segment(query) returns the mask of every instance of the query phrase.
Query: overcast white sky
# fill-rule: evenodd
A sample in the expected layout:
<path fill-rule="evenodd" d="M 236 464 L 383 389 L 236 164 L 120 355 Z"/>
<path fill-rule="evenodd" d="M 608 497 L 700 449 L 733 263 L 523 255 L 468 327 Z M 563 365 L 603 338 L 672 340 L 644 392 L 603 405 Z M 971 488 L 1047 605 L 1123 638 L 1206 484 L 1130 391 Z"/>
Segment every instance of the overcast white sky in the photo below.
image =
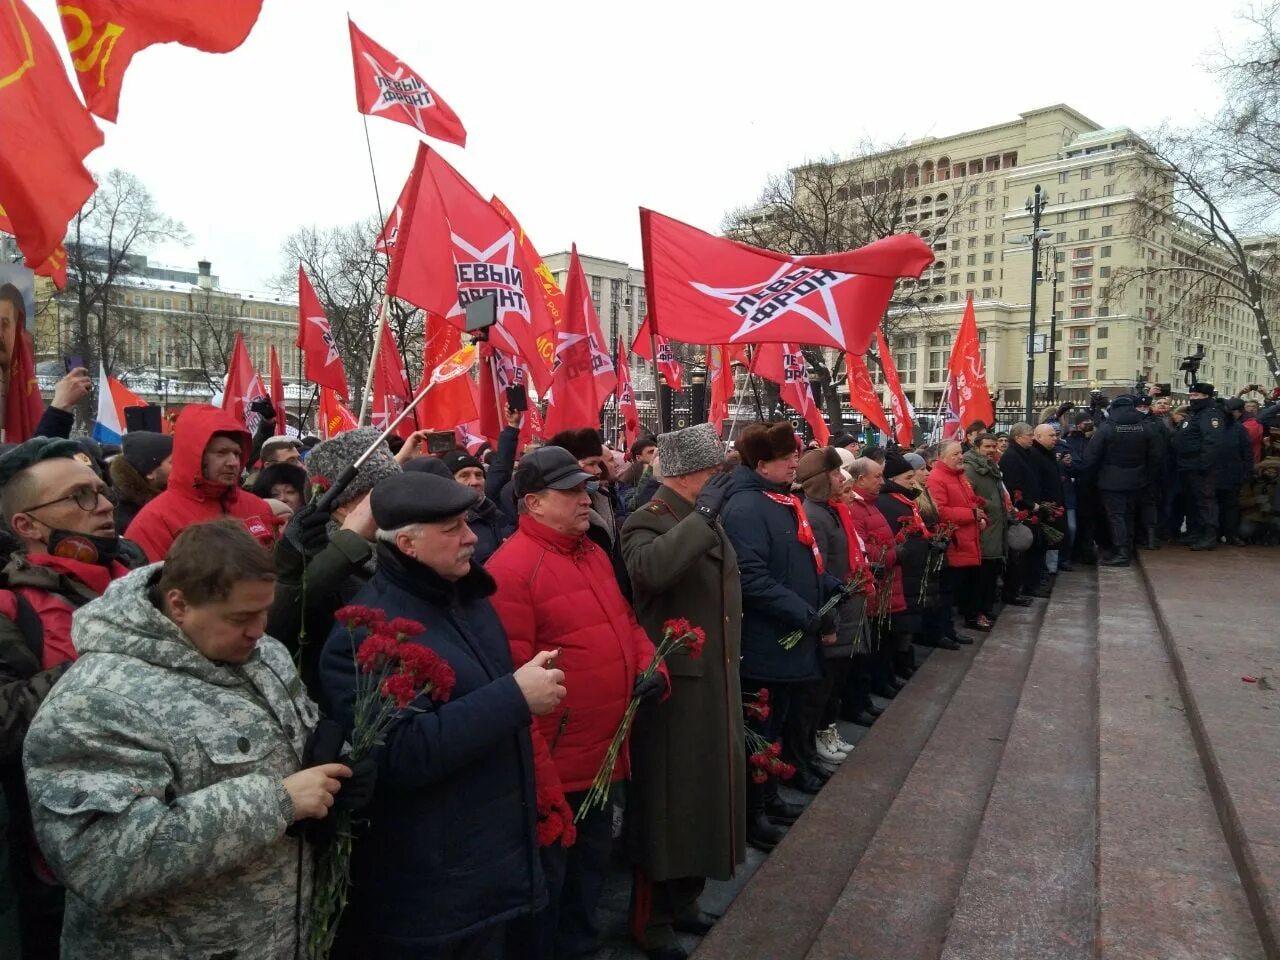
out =
<path fill-rule="evenodd" d="M 124 166 L 147 182 L 163 210 L 183 220 L 194 239 L 190 247 L 153 252 L 153 260 L 187 266 L 206 256 L 228 288 L 261 289 L 281 269 L 280 241 L 299 225 L 346 223 L 376 211 L 361 116 L 355 110 L 346 10 L 366 33 L 418 70 L 459 115 L 468 131 L 467 149 L 431 141 L 482 193 L 502 196 L 544 254 L 577 244 L 582 252 L 641 264 L 637 209 L 641 204 L 714 231 L 726 210 L 753 199 L 767 174 L 824 154 L 849 152 L 865 134 L 879 141 L 947 134 L 1013 119 L 1022 111 L 1063 101 L 1105 126 L 1148 128 L 1167 118 L 1186 123 L 1213 109 L 1217 88 L 1204 66 L 1220 42 L 1240 34 L 1232 2 L 1179 5 L 1142 0 L 1083 0 L 1049 6 L 999 0 L 898 3 L 653 0 L 645 3 L 415 2 L 408 0 L 268 0 L 247 43 L 230 55 L 210 55 L 172 45 L 154 47 L 136 56 L 124 86 L 119 120 L 89 163 L 95 171 Z M 377 117 L 368 120 L 384 209 L 395 202 L 419 140 L 413 128 Z M 60 40 L 54 0 L 28 0 Z"/>

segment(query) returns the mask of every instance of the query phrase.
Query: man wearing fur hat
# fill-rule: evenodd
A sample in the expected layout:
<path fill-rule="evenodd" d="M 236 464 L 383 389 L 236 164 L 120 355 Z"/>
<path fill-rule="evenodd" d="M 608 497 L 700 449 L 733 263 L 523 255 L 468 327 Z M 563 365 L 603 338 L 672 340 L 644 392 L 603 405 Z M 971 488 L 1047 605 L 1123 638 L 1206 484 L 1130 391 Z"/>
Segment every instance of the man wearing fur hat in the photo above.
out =
<path fill-rule="evenodd" d="M 632 930 L 642 930 L 641 945 L 652 959 L 681 960 L 687 955 L 676 940 L 675 930 L 704 933 L 709 925 L 698 913 L 697 899 L 707 878 L 728 880 L 745 856 L 746 817 L 740 800 L 746 789 L 743 719 L 739 675 L 742 598 L 736 554 L 718 519 L 731 478 L 719 470 L 724 460 L 723 445 L 710 424 L 703 424 L 661 435 L 656 443 L 663 482 L 652 499 L 629 517 L 622 531 L 622 549 L 635 593 L 636 616 L 656 643 L 661 639 L 664 621 L 682 616 L 707 633 L 700 659 L 676 653 L 666 660 L 673 689 L 666 700 L 644 704 L 637 714 L 631 740 L 633 782 L 628 801 L 628 834 L 632 859 L 636 866 Z"/>
<path fill-rule="evenodd" d="M 759 732 L 771 741 L 782 740 L 785 757 L 798 768 L 790 784 L 806 792 L 817 793 L 829 775 L 817 768 L 813 731 L 805 729 L 803 713 L 796 708 L 805 685 L 823 680 L 820 636 L 830 641 L 837 630 L 834 612 L 820 618 L 816 610 L 841 584 L 825 571 L 825 564 L 800 500 L 790 493 L 799 458 L 797 439 L 789 422 L 749 425 L 737 443 L 742 462 L 732 473 L 727 500 L 720 517 L 738 556 L 743 596 L 742 658 L 741 671 L 744 690 L 769 689 L 771 710 L 767 719 L 759 722 Z M 770 831 L 770 817 L 780 823 L 793 822 L 800 810 L 779 800 L 774 780 L 761 786 L 751 783 L 748 796 L 749 842 L 766 848 L 776 840 L 776 831 Z M 789 649 L 782 647 L 781 639 L 796 630 L 802 631 L 801 640 Z"/>
<path fill-rule="evenodd" d="M 111 483 L 118 494 L 115 513 L 116 530 L 122 534 L 142 507 L 167 489 L 172 460 L 173 436 L 147 431 L 126 432 L 122 442 L 122 454 L 112 460 L 108 468 Z"/>

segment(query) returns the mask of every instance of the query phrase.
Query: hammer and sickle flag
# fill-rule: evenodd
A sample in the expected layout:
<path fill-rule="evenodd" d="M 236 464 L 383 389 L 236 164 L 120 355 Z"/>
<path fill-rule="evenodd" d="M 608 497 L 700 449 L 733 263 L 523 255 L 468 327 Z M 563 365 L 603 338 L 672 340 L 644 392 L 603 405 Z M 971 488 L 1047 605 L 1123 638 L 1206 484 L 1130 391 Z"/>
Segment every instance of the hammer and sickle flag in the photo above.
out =
<path fill-rule="evenodd" d="M 71 57 L 88 110 L 104 119 L 116 122 L 124 75 L 134 54 L 155 43 L 174 42 L 210 53 L 230 53 L 243 43 L 259 17 L 263 0 L 220 0 L 216 3 L 196 3 L 189 0 L 69 0 L 58 7 Z"/>
<path fill-rule="evenodd" d="M 53 40 L 23 0 L 0 0 L 0 128 L 3 138 L 0 153 L 0 203 L 8 223 L 0 229 L 12 231 L 29 267 L 42 271 L 60 249 L 68 221 L 97 188 L 84 163 L 84 158 L 103 143 L 103 136 L 71 87 Z"/>

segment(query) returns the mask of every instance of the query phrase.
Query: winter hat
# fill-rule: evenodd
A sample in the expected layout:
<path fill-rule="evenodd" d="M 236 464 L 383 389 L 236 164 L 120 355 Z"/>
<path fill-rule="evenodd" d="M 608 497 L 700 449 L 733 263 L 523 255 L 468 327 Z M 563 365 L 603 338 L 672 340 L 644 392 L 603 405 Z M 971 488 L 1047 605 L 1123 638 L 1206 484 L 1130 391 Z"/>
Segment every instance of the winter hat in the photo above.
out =
<path fill-rule="evenodd" d="M 703 423 L 663 434 L 657 440 L 658 456 L 663 476 L 677 477 L 720 466 L 724 460 L 724 447 L 711 424 Z"/>
<path fill-rule="evenodd" d="M 1223 404 L 1224 409 L 1229 412 L 1233 412 L 1244 408 L 1244 400 L 1238 397 L 1232 397 L 1225 400 Z"/>
<path fill-rule="evenodd" d="M 375 521 L 381 530 L 395 530 L 413 523 L 433 523 L 448 520 L 466 512 L 477 504 L 480 495 L 466 486 L 431 474 L 415 472 L 387 476 L 374 487 L 370 500 L 370 507 Z"/>
<path fill-rule="evenodd" d="M 250 490 L 254 494 L 265 499 L 271 498 L 273 486 L 284 484 L 294 487 L 301 495 L 305 501 L 308 497 L 308 475 L 306 470 L 297 464 L 283 463 L 273 463 L 259 471 Z"/>
<path fill-rule="evenodd" d="M 313 481 L 324 479 L 332 484 L 372 444 L 380 437 L 380 431 L 371 427 L 363 427 L 342 433 L 315 446 L 308 458 L 308 468 Z M 401 472 L 400 466 L 384 442 L 362 466 L 350 485 L 342 492 L 333 505 L 338 506 L 349 504 L 373 488 L 378 481 Z"/>
<path fill-rule="evenodd" d="M 856 437 L 849 433 L 842 431 L 834 436 L 830 442 L 830 446 L 834 448 L 844 448 L 852 444 L 859 442 Z"/>
<path fill-rule="evenodd" d="M 923 457 L 915 452 L 904 454 L 903 458 L 912 469 L 918 470 L 926 468 L 926 462 Z"/>
<path fill-rule="evenodd" d="M 803 485 L 809 480 L 823 475 L 842 466 L 842 461 L 835 449 L 829 447 L 807 452 L 800 458 L 797 469 L 796 481 Z"/>
<path fill-rule="evenodd" d="M 916 468 L 909 463 L 907 457 L 897 451 L 890 451 L 886 455 L 883 472 L 883 476 L 887 479 L 891 479 L 905 473 L 912 471 Z"/>
<path fill-rule="evenodd" d="M 836 452 L 840 459 L 842 468 L 846 469 L 850 467 L 858 457 L 853 452 L 842 447 L 836 447 Z"/>
<path fill-rule="evenodd" d="M 74 441 L 59 438 L 35 437 L 22 443 L 0 456 L 0 487 L 8 483 L 15 475 L 39 462 L 50 459 L 71 458 L 77 453 L 83 452 L 80 446 Z"/>
<path fill-rule="evenodd" d="M 453 480 L 453 473 L 440 458 L 433 456 L 419 456 L 411 459 L 401 467 L 404 472 L 417 472 L 435 475 L 446 479 Z"/>
<path fill-rule="evenodd" d="M 294 437 L 286 435 L 277 435 L 269 438 L 263 443 L 260 449 L 260 458 L 265 460 L 269 454 L 279 449 L 286 447 L 292 447 L 300 452 L 304 448 L 301 441 Z"/>
<path fill-rule="evenodd" d="M 1216 392 L 1214 387 L 1211 383 L 1201 382 L 1195 382 L 1189 388 L 1189 392 L 1200 393 L 1209 396 L 1213 396 Z"/>
<path fill-rule="evenodd" d="M 591 427 L 575 430 L 566 430 L 556 434 L 547 441 L 547 445 L 560 447 L 568 451 L 579 461 L 604 454 L 603 444 L 599 432 Z"/>
<path fill-rule="evenodd" d="M 791 424 L 787 420 L 769 423 L 754 423 L 747 426 L 742 432 L 737 442 L 743 465 L 753 470 L 761 462 L 787 457 L 798 451 L 797 439 Z"/>
<path fill-rule="evenodd" d="M 1130 395 L 1121 395 L 1114 398 L 1111 403 L 1111 407 L 1116 408 L 1132 407 L 1135 406 L 1135 398 Z"/>
<path fill-rule="evenodd" d="M 483 466 L 479 459 L 463 450 L 455 449 L 441 455 L 440 460 L 450 471 L 454 476 L 462 470 L 469 468 L 478 468 L 483 470 Z"/>
<path fill-rule="evenodd" d="M 144 477 L 156 470 L 165 459 L 172 455 L 173 447 L 173 436 L 148 431 L 126 432 L 122 440 L 123 456 L 126 462 Z"/>

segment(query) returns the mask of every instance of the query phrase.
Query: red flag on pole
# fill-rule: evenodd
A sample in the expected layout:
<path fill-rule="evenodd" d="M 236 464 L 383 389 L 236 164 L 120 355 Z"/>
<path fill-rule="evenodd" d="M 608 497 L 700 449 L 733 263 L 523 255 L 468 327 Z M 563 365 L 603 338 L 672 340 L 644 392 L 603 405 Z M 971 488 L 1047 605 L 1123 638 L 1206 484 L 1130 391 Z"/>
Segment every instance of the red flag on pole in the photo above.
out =
<path fill-rule="evenodd" d="M 419 390 L 428 383 L 435 384 L 419 404 L 416 412 L 423 427 L 442 430 L 455 428 L 458 424 L 476 419 L 478 415 L 471 390 L 469 373 L 475 350 L 464 348 L 461 331 L 433 314 L 427 314 L 425 327 L 423 377 Z"/>
<path fill-rule="evenodd" d="M 357 422 L 354 414 L 341 402 L 333 389 L 323 386 L 320 390 L 319 411 L 319 428 L 323 439 L 330 439 L 340 433 L 357 428 Z"/>
<path fill-rule="evenodd" d="M 599 428 L 601 407 L 616 385 L 616 377 L 608 354 L 596 346 L 599 326 L 584 273 L 574 245 L 571 249 L 570 262 L 565 294 L 567 307 L 565 321 L 558 333 L 556 365 L 553 371 L 553 387 L 547 398 L 548 408 L 546 427 L 550 434 L 573 428 Z M 602 376 L 605 361 L 610 366 L 606 376 Z"/>
<path fill-rule="evenodd" d="M 658 333 L 667 325 L 689 343 L 785 343 L 825 345 L 856 353 L 864 352 L 887 306 L 897 277 L 917 277 L 933 260 L 933 250 L 913 234 L 894 235 L 853 251 L 819 256 L 795 256 L 757 248 L 713 235 L 643 208 L 640 213 L 650 319 Z"/>
<path fill-rule="evenodd" d="M 537 387 L 543 390 L 547 381 L 539 358 L 530 299 L 542 295 L 539 283 L 526 263 L 514 229 L 455 169 L 424 144 L 420 144 L 390 265 L 386 292 L 440 316 L 460 329 L 465 325 L 465 304 L 488 295 L 496 299 L 497 322 L 489 333 L 495 349 L 527 359 Z"/>
<path fill-rule="evenodd" d="M 261 378 L 250 358 L 242 334 L 237 332 L 223 393 L 222 408 L 228 410 L 242 423 L 247 424 L 250 403 L 268 395 L 262 383 Z"/>
<path fill-rule="evenodd" d="M 354 69 L 358 111 L 369 116 L 381 115 L 413 127 L 425 135 L 461 146 L 466 144 L 466 131 L 456 114 L 418 74 L 402 61 L 361 32 L 349 18 L 349 27 Z"/>
<path fill-rule="evenodd" d="M 228 53 L 242 44 L 257 21 L 263 0 L 218 0 L 217 4 L 193 3 L 188 0 L 76 0 L 58 6 L 68 47 L 88 109 L 108 121 L 116 121 L 123 78 L 134 54 L 154 44 L 170 42 L 212 53 Z"/>
<path fill-rule="evenodd" d="M 799 345 L 785 344 L 765 344 L 758 347 L 755 357 L 754 372 L 780 385 L 780 398 L 803 416 L 810 426 L 814 437 L 824 447 L 829 441 L 830 433 L 819 406 L 814 400 L 809 382 L 807 364 Z"/>
<path fill-rule="evenodd" d="M 656 345 L 658 356 L 658 369 L 672 390 L 678 390 L 683 388 L 683 370 L 670 343 L 664 336 L 656 335 L 652 338 Z M 654 358 L 651 346 L 649 319 L 646 314 L 630 348 L 635 355 L 652 362 Z"/>
<path fill-rule="evenodd" d="M 507 405 L 507 389 L 518 386 L 528 388 L 529 380 L 527 371 L 522 361 L 495 350 L 487 344 L 482 344 L 480 355 L 480 383 L 478 391 L 481 408 L 480 413 L 481 433 L 496 447 L 501 430 L 505 425 Z M 543 424 L 536 405 L 529 403 L 521 419 L 519 445 L 521 449 L 534 437 L 543 435 Z"/>
<path fill-rule="evenodd" d="M 374 374 L 370 424 L 381 432 L 408 406 L 412 399 L 407 371 L 388 322 L 382 325 L 382 337 Z M 411 416 L 405 418 L 397 428 L 397 435 L 407 439 L 416 429 L 416 421 Z"/>
<path fill-rule="evenodd" d="M 895 364 L 882 331 L 878 329 L 876 333 L 877 351 L 888 391 L 890 406 L 896 425 L 896 436 L 899 447 L 910 449 L 913 437 L 913 423 L 910 406 L 903 392 Z"/>
<path fill-rule="evenodd" d="M 348 396 L 348 387 L 344 368 L 325 312 L 301 265 L 298 272 L 299 284 L 299 327 L 296 345 L 304 351 L 304 374 L 307 380 L 334 390 L 345 400 Z"/>
<path fill-rule="evenodd" d="M 874 387 L 868 370 L 862 356 L 850 353 L 846 357 L 846 365 L 850 395 L 850 406 L 864 415 L 868 421 L 889 436 L 891 431 L 879 396 Z"/>
<path fill-rule="evenodd" d="M 565 311 L 565 298 L 553 275 L 534 245 L 510 210 L 494 195 L 489 202 L 514 231 L 525 266 L 531 271 L 536 282 L 529 285 L 529 301 L 531 312 L 530 328 L 539 356 L 526 358 L 532 364 L 542 363 L 541 379 L 549 384 L 555 349 L 555 331 L 562 321 Z"/>
<path fill-rule="evenodd" d="M 11 443 L 21 443 L 32 437 L 44 411 L 44 403 L 37 384 L 32 336 L 26 326 L 26 311 L 20 296 L 15 315 L 12 349 L 8 357 L 0 356 L 0 361 L 7 362 L 7 390 L 4 409 L 4 441 Z"/>
<path fill-rule="evenodd" d="M 270 396 L 277 415 L 282 434 L 284 432 L 285 420 L 287 412 L 281 367 L 275 346 L 273 344 L 270 348 Z"/>
<path fill-rule="evenodd" d="M 403 217 L 403 213 L 410 191 L 411 183 L 407 181 L 374 244 L 374 252 L 390 256 L 395 246 Z"/>
<path fill-rule="evenodd" d="M 711 345 L 708 352 L 708 378 L 711 389 L 708 414 L 708 420 L 719 433 L 725 420 L 729 419 L 729 406 L 734 393 L 732 369 L 727 357 L 727 349 L 722 345 Z"/>
<path fill-rule="evenodd" d="M 994 411 L 985 376 L 972 296 L 967 299 L 960 329 L 950 355 L 949 368 L 949 379 L 957 399 L 956 411 L 963 429 L 978 420 L 990 427 L 994 425 Z"/>
<path fill-rule="evenodd" d="M 65 289 L 67 281 L 67 253 L 64 245 L 60 243 L 46 260 L 37 266 L 32 268 L 34 273 L 51 279 L 58 290 Z M 0 231 L 11 235 L 15 235 L 15 228 L 2 207 L 0 207 Z"/>
<path fill-rule="evenodd" d="M 623 337 L 619 335 L 617 345 L 618 367 L 617 402 L 623 423 L 625 443 L 629 449 L 639 438 L 640 430 L 640 422 L 630 375 L 628 359 Z"/>
<path fill-rule="evenodd" d="M 4 147 L 0 151 L 0 202 L 9 223 L 3 228 L 13 233 L 29 267 L 40 268 L 60 249 L 69 220 L 95 190 L 94 180 L 84 165 L 84 157 L 103 143 L 103 135 L 84 108 L 68 80 L 56 46 L 42 25 L 22 0 L 0 2 L 0 114 Z"/>

